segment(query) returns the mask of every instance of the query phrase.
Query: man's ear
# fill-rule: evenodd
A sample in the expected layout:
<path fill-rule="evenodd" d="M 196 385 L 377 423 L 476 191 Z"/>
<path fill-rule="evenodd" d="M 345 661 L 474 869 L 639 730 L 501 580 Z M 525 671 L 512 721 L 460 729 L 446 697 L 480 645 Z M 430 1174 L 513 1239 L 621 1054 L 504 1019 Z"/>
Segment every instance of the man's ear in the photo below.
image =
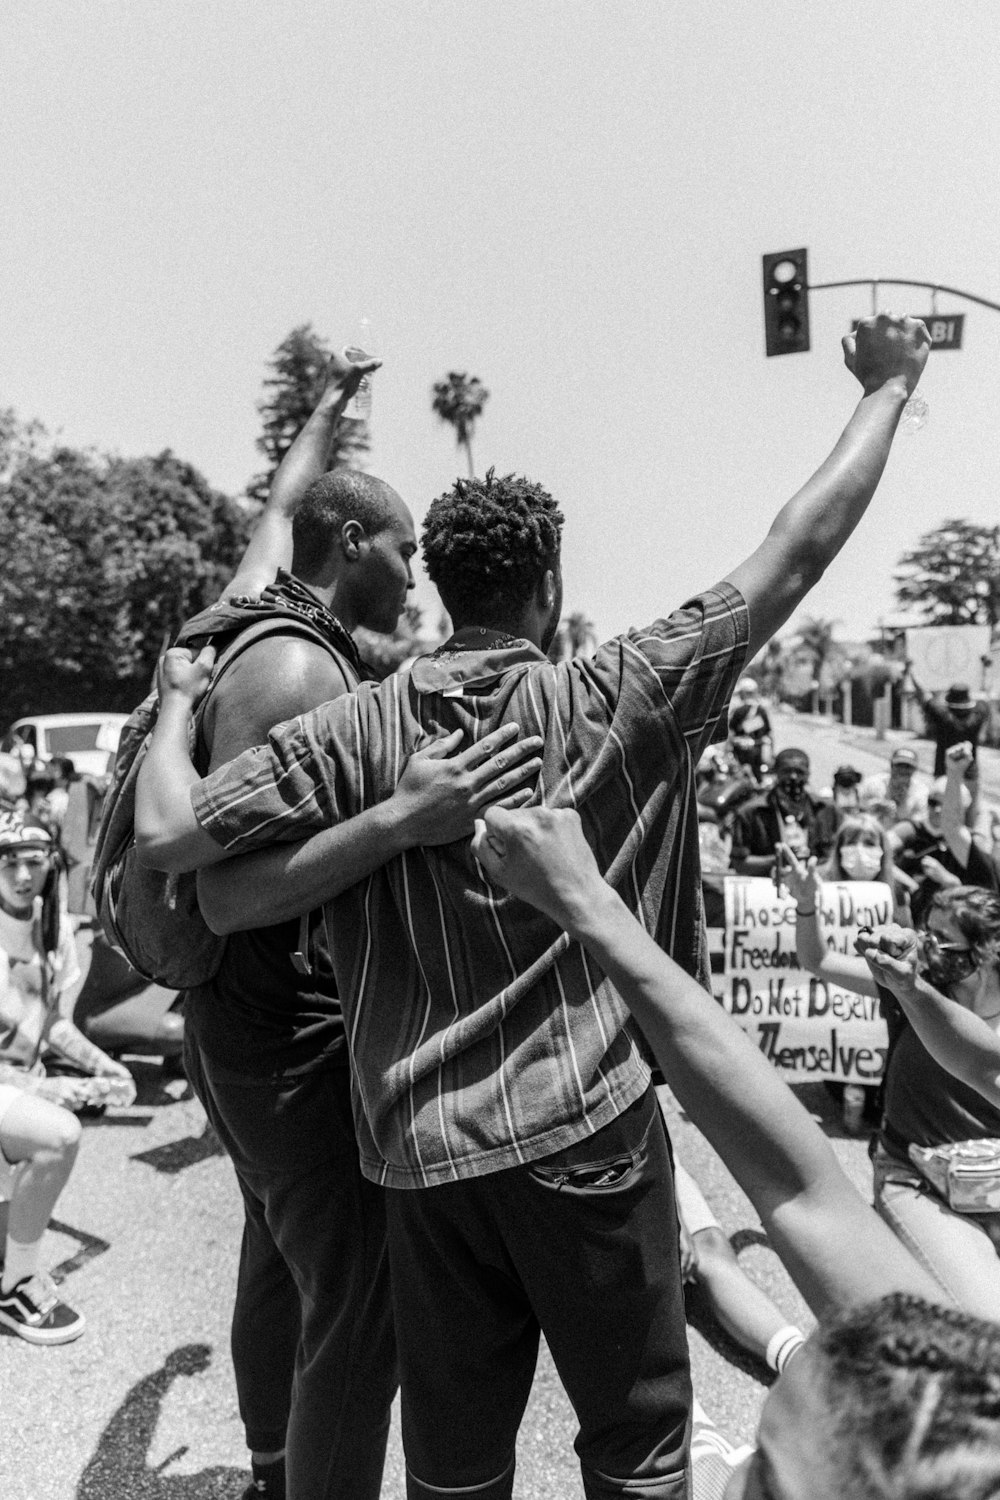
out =
<path fill-rule="evenodd" d="M 358 560 L 364 544 L 368 539 L 362 524 L 358 521 L 353 519 L 346 522 L 342 528 L 341 535 L 341 543 L 344 555 L 348 560 L 353 562 Z"/>
<path fill-rule="evenodd" d="M 556 599 L 557 587 L 554 573 L 552 569 L 546 569 L 541 578 L 538 588 L 538 603 L 547 610 L 551 609 Z"/>

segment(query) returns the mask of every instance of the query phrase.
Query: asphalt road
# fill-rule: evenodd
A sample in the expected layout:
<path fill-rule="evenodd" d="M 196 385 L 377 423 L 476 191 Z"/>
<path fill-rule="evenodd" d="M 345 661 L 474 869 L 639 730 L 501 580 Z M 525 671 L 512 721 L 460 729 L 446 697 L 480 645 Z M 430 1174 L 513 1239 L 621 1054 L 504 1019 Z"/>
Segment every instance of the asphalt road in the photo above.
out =
<path fill-rule="evenodd" d="M 184 1080 L 165 1078 L 156 1062 L 134 1060 L 140 1095 L 133 1107 L 87 1123 L 79 1163 L 58 1207 L 46 1244 L 46 1259 L 58 1269 L 64 1296 L 88 1317 L 87 1331 L 76 1344 L 40 1350 L 0 1330 L 0 1496 L 20 1500 L 236 1500 L 249 1477 L 228 1358 L 228 1325 L 240 1230 L 239 1199 L 230 1170 Z M 756 1215 L 699 1132 L 675 1109 L 670 1125 L 674 1144 L 740 1252 L 742 1265 L 806 1329 L 812 1320 L 763 1236 Z M 751 1438 L 769 1377 L 715 1328 L 695 1293 L 689 1300 L 691 1357 L 697 1394 L 722 1427 L 740 1442 Z M 582 1495 L 572 1444 L 576 1424 L 544 1350 L 519 1443 L 518 1496 L 574 1500 Z M 849 759 L 866 772 L 885 762 L 891 746 L 865 735 L 782 715 L 776 721 L 778 745 L 799 743 L 813 755 L 816 785 L 828 780 L 835 766 Z M 822 1087 L 800 1088 L 801 1100 L 822 1121 L 846 1170 L 864 1193 L 870 1190 L 870 1173 L 863 1143 L 844 1136 Z M 405 1491 L 396 1420 L 383 1490 L 384 1500 L 402 1500 Z"/>

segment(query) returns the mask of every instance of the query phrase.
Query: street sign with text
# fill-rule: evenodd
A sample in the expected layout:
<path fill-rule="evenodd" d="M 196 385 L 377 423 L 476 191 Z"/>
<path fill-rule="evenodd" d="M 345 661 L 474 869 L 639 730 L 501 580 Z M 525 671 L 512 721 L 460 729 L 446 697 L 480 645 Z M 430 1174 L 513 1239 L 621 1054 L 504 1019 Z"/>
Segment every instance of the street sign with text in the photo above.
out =
<path fill-rule="evenodd" d="M 964 314 L 949 313 L 945 314 L 930 313 L 922 316 L 930 334 L 932 351 L 961 350 L 964 321 Z M 853 320 L 852 331 L 856 331 L 859 320 Z"/>

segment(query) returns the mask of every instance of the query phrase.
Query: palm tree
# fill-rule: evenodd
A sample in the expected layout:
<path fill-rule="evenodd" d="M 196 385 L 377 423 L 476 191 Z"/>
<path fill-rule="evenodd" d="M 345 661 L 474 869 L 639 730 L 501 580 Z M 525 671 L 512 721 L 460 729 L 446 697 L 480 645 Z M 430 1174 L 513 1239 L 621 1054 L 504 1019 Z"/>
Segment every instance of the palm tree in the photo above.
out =
<path fill-rule="evenodd" d="M 466 453 L 470 479 L 475 477 L 471 443 L 475 423 L 481 413 L 490 394 L 477 377 L 451 371 L 445 380 L 436 383 L 433 388 L 432 408 L 441 420 L 454 427 L 458 444 Z"/>

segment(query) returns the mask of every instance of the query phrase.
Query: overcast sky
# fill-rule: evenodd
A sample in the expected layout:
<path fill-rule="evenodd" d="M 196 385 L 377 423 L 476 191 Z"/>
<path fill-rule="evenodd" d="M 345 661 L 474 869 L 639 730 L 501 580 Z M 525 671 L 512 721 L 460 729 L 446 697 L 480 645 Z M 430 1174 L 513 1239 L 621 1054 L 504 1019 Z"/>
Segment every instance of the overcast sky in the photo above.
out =
<path fill-rule="evenodd" d="M 841 364 L 840 336 L 872 307 L 868 289 L 813 293 L 811 354 L 764 359 L 760 254 L 807 244 L 813 282 L 872 276 L 936 280 L 1000 301 L 997 241 L 1000 146 L 1000 28 L 996 3 L 767 3 L 708 7 L 700 0 L 502 0 L 324 0 L 0 0 L 3 233 L 0 243 L 0 402 L 61 431 L 67 441 L 138 455 L 169 446 L 232 494 L 258 469 L 256 405 L 268 355 L 297 322 L 341 342 L 362 313 L 377 321 L 387 358 L 376 387 L 371 469 L 397 486 L 418 517 L 462 468 L 451 435 L 430 413 L 430 385 L 452 368 L 477 373 L 492 393 L 475 442 L 477 469 L 521 470 L 551 489 L 564 508 L 566 608 L 587 611 L 603 636 L 657 616 L 727 571 L 758 543 L 777 508 L 823 459 L 854 406 L 856 386 Z M 967 311 L 964 351 L 932 355 L 924 387 L 932 412 L 923 432 L 899 440 L 869 518 L 809 601 L 809 612 L 837 618 L 852 639 L 893 613 L 891 575 L 900 551 L 947 517 L 998 520 L 1000 315 L 942 296 L 938 307 Z M 930 294 L 886 288 L 881 305 L 923 314 Z"/>

